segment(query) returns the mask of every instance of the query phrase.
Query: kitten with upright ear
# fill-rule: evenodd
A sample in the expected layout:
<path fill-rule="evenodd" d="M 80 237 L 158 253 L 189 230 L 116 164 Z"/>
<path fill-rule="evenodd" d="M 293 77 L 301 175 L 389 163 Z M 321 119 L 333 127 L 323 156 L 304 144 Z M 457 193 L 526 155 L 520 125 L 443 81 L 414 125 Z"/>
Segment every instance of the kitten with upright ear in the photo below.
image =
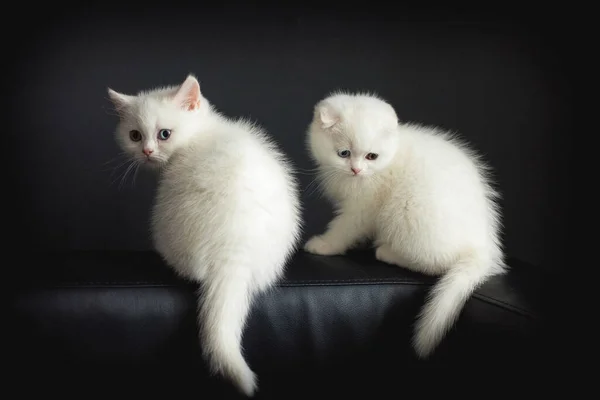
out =
<path fill-rule="evenodd" d="M 118 144 L 131 158 L 148 167 L 160 166 L 158 189 L 152 212 L 151 228 L 154 246 L 169 266 L 185 279 L 199 283 L 198 302 L 198 321 L 202 351 L 212 371 L 228 378 L 244 395 L 253 396 L 258 387 L 257 377 L 248 365 L 242 352 L 242 338 L 246 319 L 256 295 L 272 287 L 282 275 L 288 260 L 297 247 L 301 229 L 300 203 L 298 187 L 290 162 L 264 130 L 257 125 L 241 119 L 231 119 L 219 114 L 204 96 L 195 77 L 191 75 L 180 85 L 143 91 L 134 96 L 108 90 L 109 95 L 120 116 L 116 131 Z"/>
<path fill-rule="evenodd" d="M 187 145 L 191 140 L 198 139 L 197 130 L 198 123 L 205 123 L 211 119 L 205 118 L 213 112 L 213 108 L 201 93 L 199 83 L 193 75 L 189 75 L 182 84 L 176 86 L 162 87 L 147 91 L 143 91 L 135 95 L 124 94 L 108 87 L 108 95 L 115 109 L 120 117 L 116 131 L 116 138 L 119 145 L 136 163 L 153 168 L 166 165 L 173 153 Z"/>
<path fill-rule="evenodd" d="M 477 154 L 456 136 L 436 128 L 410 123 L 400 123 L 392 106 L 375 95 L 337 92 L 318 103 L 307 133 L 307 145 L 311 156 L 318 167 L 321 186 L 336 208 L 336 214 L 323 234 L 313 236 L 303 247 L 307 252 L 327 256 L 343 254 L 358 243 L 370 238 L 375 248 L 375 257 L 380 261 L 441 278 L 429 295 L 416 323 L 413 344 L 416 354 L 422 358 L 428 357 L 453 325 L 465 303 L 476 288 L 491 276 L 504 273 L 506 269 L 500 238 L 500 212 L 496 200 L 499 195 L 492 187 L 487 173 L 488 168 Z"/>

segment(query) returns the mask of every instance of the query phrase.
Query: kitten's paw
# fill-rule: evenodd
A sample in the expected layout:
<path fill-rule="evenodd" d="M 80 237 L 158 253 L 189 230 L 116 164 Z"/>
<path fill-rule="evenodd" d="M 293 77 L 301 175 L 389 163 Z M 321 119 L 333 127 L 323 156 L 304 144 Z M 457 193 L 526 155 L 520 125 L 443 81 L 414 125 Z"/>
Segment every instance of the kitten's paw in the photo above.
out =
<path fill-rule="evenodd" d="M 380 246 L 376 249 L 375 254 L 376 259 L 385 263 L 389 264 L 398 265 L 397 259 L 399 258 L 397 256 L 388 245 L 385 244 Z"/>
<path fill-rule="evenodd" d="M 334 255 L 338 255 L 344 253 L 339 249 L 334 247 L 327 242 L 323 240 L 321 236 L 314 236 L 309 240 L 308 240 L 304 247 L 305 251 L 313 254 L 320 255 L 329 256 Z"/>

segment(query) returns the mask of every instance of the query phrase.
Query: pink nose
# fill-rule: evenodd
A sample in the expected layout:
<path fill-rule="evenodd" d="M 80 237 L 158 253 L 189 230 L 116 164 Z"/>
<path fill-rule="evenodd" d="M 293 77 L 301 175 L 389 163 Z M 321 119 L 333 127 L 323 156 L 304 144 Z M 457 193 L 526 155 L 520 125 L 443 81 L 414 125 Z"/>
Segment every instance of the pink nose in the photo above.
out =
<path fill-rule="evenodd" d="M 357 175 L 361 170 L 362 169 L 352 167 L 351 169 L 354 174 Z"/>
<path fill-rule="evenodd" d="M 147 156 L 148 156 L 153 153 L 153 150 L 151 149 L 145 148 L 144 150 L 143 148 L 143 153 Z"/>

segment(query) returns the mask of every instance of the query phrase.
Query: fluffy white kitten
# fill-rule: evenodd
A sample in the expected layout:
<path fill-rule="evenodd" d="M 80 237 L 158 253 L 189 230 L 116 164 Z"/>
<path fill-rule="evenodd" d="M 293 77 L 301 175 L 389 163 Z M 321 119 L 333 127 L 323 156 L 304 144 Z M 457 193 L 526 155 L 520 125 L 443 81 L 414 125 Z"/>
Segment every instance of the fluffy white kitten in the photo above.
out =
<path fill-rule="evenodd" d="M 410 123 L 401 124 L 392 106 L 375 95 L 335 92 L 315 105 L 313 118 L 307 133 L 307 142 L 311 156 L 318 166 L 320 183 L 326 196 L 335 204 L 336 214 L 324 234 L 312 237 L 305 245 L 305 251 L 321 255 L 340 255 L 360 241 L 372 240 L 377 260 L 429 275 L 442 276 L 430 293 L 416 323 L 412 344 L 419 358 L 427 358 L 453 325 L 470 295 L 488 277 L 505 272 L 504 258 L 499 236 L 501 225 L 497 203 L 498 193 L 492 189 L 487 173 L 488 168 L 475 153 L 453 135 L 438 129 Z"/>
<path fill-rule="evenodd" d="M 272 286 L 281 275 L 289 258 L 296 248 L 300 235 L 301 213 L 297 184 L 287 160 L 262 129 L 244 120 L 231 120 L 218 113 L 201 92 L 197 79 L 191 74 L 181 85 L 144 91 L 134 96 L 122 94 L 108 89 L 110 97 L 121 117 L 116 130 L 118 144 L 137 162 L 160 169 L 160 178 L 151 221 L 154 246 L 170 266 L 183 277 L 202 284 L 198 299 L 198 321 L 200 328 L 203 352 L 213 372 L 220 373 L 231 380 L 242 393 L 251 397 L 258 388 L 257 378 L 244 359 L 241 347 L 242 332 L 253 298 L 260 292 Z"/>

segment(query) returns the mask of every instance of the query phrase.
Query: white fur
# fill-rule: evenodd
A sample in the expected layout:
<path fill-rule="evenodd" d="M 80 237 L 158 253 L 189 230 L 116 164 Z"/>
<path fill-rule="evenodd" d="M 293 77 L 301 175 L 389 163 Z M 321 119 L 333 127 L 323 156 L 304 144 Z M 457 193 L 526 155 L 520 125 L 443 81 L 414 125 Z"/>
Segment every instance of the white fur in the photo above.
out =
<path fill-rule="evenodd" d="M 300 204 L 296 181 L 284 156 L 260 128 L 244 120 L 230 120 L 219 114 L 202 95 L 197 81 L 191 74 L 182 85 L 142 92 L 135 96 L 125 96 L 109 89 L 110 96 L 121 116 L 117 131 L 118 142 L 131 157 L 149 166 L 158 167 L 161 173 L 151 221 L 153 240 L 156 249 L 181 276 L 203 284 L 198 297 L 198 314 L 203 350 L 213 372 L 225 375 L 247 396 L 252 396 L 257 388 L 257 378 L 242 356 L 241 338 L 248 312 L 256 295 L 270 287 L 279 279 L 289 258 L 296 248 L 301 228 Z M 144 140 L 135 142 L 128 137 L 132 129 L 140 130 Z M 171 129 L 171 135 L 167 141 L 158 140 L 157 135 L 161 129 Z M 144 147 L 154 149 L 149 158 L 141 152 Z"/>
<path fill-rule="evenodd" d="M 442 277 L 430 293 L 416 323 L 413 344 L 419 358 L 428 358 L 455 322 L 467 299 L 486 278 L 506 271 L 499 236 L 501 222 L 496 200 L 498 196 L 489 183 L 488 169 L 476 154 L 455 136 L 438 129 L 410 123 L 400 123 L 393 107 L 373 94 L 335 92 L 315 105 L 313 118 L 307 133 L 307 143 L 311 155 L 318 166 L 320 183 L 325 195 L 335 204 L 336 215 L 323 234 L 312 237 L 305 245 L 305 251 L 322 255 L 344 254 L 349 248 L 364 240 L 372 240 L 378 260 L 430 275 Z M 338 155 L 339 150 L 351 150 L 350 157 L 343 158 Z M 374 161 L 364 157 L 371 152 L 380 155 Z M 357 175 L 350 171 L 352 167 L 362 169 Z"/>

